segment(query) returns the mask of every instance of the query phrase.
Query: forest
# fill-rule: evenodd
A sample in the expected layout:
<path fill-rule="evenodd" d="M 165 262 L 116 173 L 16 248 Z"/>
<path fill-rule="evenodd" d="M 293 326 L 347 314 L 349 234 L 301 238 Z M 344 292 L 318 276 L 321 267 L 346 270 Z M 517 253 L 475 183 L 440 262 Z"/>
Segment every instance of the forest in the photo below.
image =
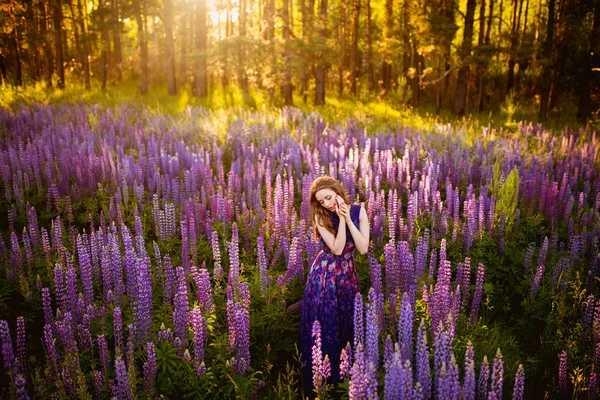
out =
<path fill-rule="evenodd" d="M 426 109 L 437 115 L 444 110 L 457 116 L 496 111 L 506 99 L 520 98 L 533 109 L 539 122 L 553 114 L 570 113 L 583 122 L 598 115 L 600 78 L 600 6 L 598 0 L 313 0 L 91 0 L 5 0 L 0 6 L 0 82 L 4 85 L 28 86 L 39 84 L 60 89 L 76 83 L 87 89 L 107 86 L 125 79 L 135 81 L 142 95 L 155 83 L 163 83 L 171 96 L 187 84 L 196 98 L 206 98 L 211 90 L 219 87 L 226 93 L 233 88 L 242 92 L 245 105 L 254 106 L 252 94 L 258 92 L 277 105 L 324 104 L 327 97 L 359 100 L 380 98 L 397 108 Z"/>

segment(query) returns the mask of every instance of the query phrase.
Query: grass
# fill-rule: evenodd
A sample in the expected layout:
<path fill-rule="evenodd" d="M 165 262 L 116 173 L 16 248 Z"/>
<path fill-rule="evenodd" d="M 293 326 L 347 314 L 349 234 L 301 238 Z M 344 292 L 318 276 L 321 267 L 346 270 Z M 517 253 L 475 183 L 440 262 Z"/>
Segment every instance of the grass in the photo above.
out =
<path fill-rule="evenodd" d="M 67 80 L 68 84 L 65 89 L 47 88 L 44 83 L 39 82 L 25 87 L 5 86 L 0 87 L 0 107 L 7 109 L 14 109 L 35 103 L 50 104 L 96 104 L 111 108 L 131 104 L 144 107 L 152 113 L 174 115 L 184 113 L 187 107 L 203 107 L 215 110 L 237 108 L 256 110 L 269 110 L 281 108 L 284 104 L 279 96 L 270 97 L 266 92 L 253 89 L 245 96 L 237 86 L 224 89 L 220 86 L 211 88 L 207 99 L 200 99 L 194 96 L 192 88 L 189 84 L 180 85 L 177 96 L 168 95 L 165 84 L 161 82 L 153 83 L 146 95 L 141 94 L 135 80 L 125 80 L 110 84 L 103 91 L 98 84 L 93 85 L 91 90 L 86 90 L 81 82 Z M 479 135 L 483 127 L 489 126 L 515 133 L 518 121 L 537 121 L 537 105 L 535 99 L 527 102 L 520 101 L 513 96 L 508 96 L 504 103 L 495 110 L 459 118 L 445 108 L 438 116 L 432 107 L 426 104 L 417 110 L 374 97 L 365 99 L 343 98 L 332 96 L 326 98 L 326 105 L 316 107 L 312 103 L 313 96 L 309 94 L 306 104 L 300 95 L 294 95 L 294 105 L 305 113 L 318 112 L 327 122 L 340 122 L 352 117 L 369 131 L 379 131 L 394 128 L 399 125 L 417 129 L 430 130 L 437 125 L 450 125 L 456 128 L 465 126 L 472 137 Z M 554 112 L 544 126 L 551 131 L 559 132 L 566 128 L 576 129 L 582 125 L 575 118 L 576 111 L 569 101 L 560 109 Z M 588 128 L 595 129 L 600 128 L 600 121 L 588 122 Z"/>

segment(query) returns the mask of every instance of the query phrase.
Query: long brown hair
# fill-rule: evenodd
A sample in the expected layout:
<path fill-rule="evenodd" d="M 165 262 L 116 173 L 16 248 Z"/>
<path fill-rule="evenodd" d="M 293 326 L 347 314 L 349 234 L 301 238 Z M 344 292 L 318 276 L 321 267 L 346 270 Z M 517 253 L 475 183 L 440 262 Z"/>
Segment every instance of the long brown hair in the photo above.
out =
<path fill-rule="evenodd" d="M 329 176 L 321 176 L 313 181 L 310 190 L 310 195 L 309 199 L 311 208 L 311 220 L 313 223 L 314 235 L 317 240 L 320 236 L 315 220 L 315 216 L 320 225 L 324 227 L 334 235 L 337 233 L 330 218 L 331 212 L 322 206 L 316 198 L 316 193 L 323 189 L 329 189 L 341 196 L 346 204 L 350 207 L 350 197 L 347 191 L 342 184 L 335 179 Z"/>

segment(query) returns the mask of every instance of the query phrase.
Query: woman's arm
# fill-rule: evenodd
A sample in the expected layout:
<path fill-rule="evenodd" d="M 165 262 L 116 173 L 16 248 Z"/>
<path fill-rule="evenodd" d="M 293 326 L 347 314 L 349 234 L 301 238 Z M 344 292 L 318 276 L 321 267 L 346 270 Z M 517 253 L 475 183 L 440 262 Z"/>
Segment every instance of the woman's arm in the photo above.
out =
<path fill-rule="evenodd" d="M 369 240 L 369 223 L 367 215 L 365 208 L 361 206 L 360 212 L 359 219 L 360 230 L 356 227 L 351 218 L 348 218 L 347 224 L 354 241 L 356 247 L 360 254 L 365 254 L 368 252 Z"/>
<path fill-rule="evenodd" d="M 334 254 L 341 255 L 345 246 L 346 240 L 346 223 L 344 218 L 340 218 L 340 222 L 338 228 L 337 234 L 335 236 L 329 231 L 324 227 L 320 225 L 315 216 L 315 222 L 317 226 L 319 232 L 324 241 Z"/>

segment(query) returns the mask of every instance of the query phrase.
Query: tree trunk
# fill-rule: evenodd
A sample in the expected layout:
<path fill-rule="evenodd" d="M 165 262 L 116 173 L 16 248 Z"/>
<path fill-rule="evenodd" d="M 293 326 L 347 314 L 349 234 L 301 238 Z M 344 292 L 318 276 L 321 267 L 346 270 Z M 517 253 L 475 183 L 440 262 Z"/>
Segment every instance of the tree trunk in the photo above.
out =
<path fill-rule="evenodd" d="M 581 77 L 581 87 L 578 105 L 577 117 L 583 122 L 585 122 L 591 111 L 591 93 L 592 71 L 592 67 L 600 65 L 600 3 L 596 1 L 593 8 L 594 14 L 592 28 L 589 38 L 588 50 L 584 62 L 584 66 L 583 73 Z"/>
<path fill-rule="evenodd" d="M 175 67 L 175 48 L 173 32 L 173 5 L 171 0 L 164 0 L 164 20 L 165 36 L 166 58 L 167 86 L 169 96 L 177 94 Z"/>
<path fill-rule="evenodd" d="M 52 88 L 53 86 L 52 82 L 53 66 L 53 57 L 52 50 L 50 45 L 48 23 L 49 13 L 47 1 L 39 1 L 38 5 L 40 13 L 41 31 L 41 35 L 43 43 L 44 73 L 44 79 L 46 83 L 46 88 Z"/>
<path fill-rule="evenodd" d="M 326 67 L 324 58 L 322 54 L 318 54 L 317 59 L 317 65 L 315 73 L 315 98 L 314 105 L 316 106 L 325 104 L 326 71 L 325 70 Z M 323 43 L 327 40 L 327 0 L 321 0 L 320 7 L 320 26 L 321 28 L 320 33 Z"/>
<path fill-rule="evenodd" d="M 392 85 L 392 72 L 393 66 L 391 61 L 392 57 L 390 53 L 390 49 L 386 49 L 384 56 L 382 68 L 382 87 L 384 96 L 388 94 Z M 385 14 L 384 37 L 390 42 L 393 38 L 394 18 L 393 14 L 394 10 L 394 5 L 393 0 L 386 0 L 385 5 Z M 411 58 L 410 51 L 410 41 L 408 29 L 408 0 L 404 0 L 403 18 L 403 36 L 404 44 L 409 44 L 409 46 L 404 48 L 404 62 Z M 408 70 L 406 68 L 405 74 Z"/>
<path fill-rule="evenodd" d="M 108 32 L 106 17 L 107 13 L 104 8 L 107 7 L 104 2 L 104 0 L 99 0 L 99 8 L 101 11 L 100 33 L 101 41 L 101 87 L 104 91 L 106 88 L 108 77 L 108 62 L 109 50 L 110 46 Z"/>
<path fill-rule="evenodd" d="M 463 40 L 460 53 L 461 65 L 458 74 L 457 83 L 454 106 L 454 114 L 461 116 L 465 114 L 465 108 L 467 97 L 467 91 L 469 72 L 469 65 L 467 59 L 471 53 L 473 33 L 474 16 L 476 5 L 476 0 L 467 0 L 467 7 L 465 21 Z"/>
<path fill-rule="evenodd" d="M 300 7 L 302 18 L 302 40 L 305 45 L 307 44 L 310 38 L 311 33 L 309 29 L 312 25 L 312 13 L 314 9 L 314 0 L 308 0 L 311 7 L 306 6 L 306 0 L 300 0 Z M 306 57 L 302 57 L 303 71 L 301 79 L 301 93 L 304 103 L 306 104 L 308 100 L 308 94 L 309 72 L 310 66 L 309 62 Z"/>
<path fill-rule="evenodd" d="M 62 11 L 62 4 L 61 0 L 53 0 L 53 20 L 54 36 L 56 59 L 57 85 L 59 89 L 65 89 L 65 77 L 63 53 Z"/>
<path fill-rule="evenodd" d="M 207 23 L 206 0 L 199 0 L 196 4 L 196 25 L 197 29 L 196 46 L 196 51 L 199 53 L 196 59 L 196 95 L 200 98 L 205 98 L 208 96 L 207 73 L 207 58 L 206 54 L 207 48 Z"/>
<path fill-rule="evenodd" d="M 485 63 L 483 60 L 483 48 L 485 44 L 485 0 L 480 0 L 479 19 L 478 52 L 479 57 L 477 63 L 477 99 L 475 107 L 475 111 L 478 113 L 483 110 L 484 82 L 485 69 L 486 69 Z"/>
<path fill-rule="evenodd" d="M 289 0 L 283 0 L 283 4 L 282 17 L 284 25 L 283 28 L 284 50 L 284 76 L 283 95 L 285 106 L 293 106 L 293 89 L 291 77 L 291 57 L 289 47 L 288 49 L 290 36 L 289 23 L 289 12 L 290 4 Z"/>
<path fill-rule="evenodd" d="M 351 51 L 351 92 L 353 96 L 356 96 L 357 92 L 358 75 L 359 71 L 358 48 L 359 25 L 360 21 L 360 6 L 361 8 L 360 0 L 355 0 L 353 10 L 353 25 Z"/>
<path fill-rule="evenodd" d="M 486 31 L 484 41 L 486 45 L 489 45 L 491 36 L 491 32 L 493 20 L 493 16 L 494 4 L 495 0 L 490 0 L 489 7 L 489 12 Z"/>
<path fill-rule="evenodd" d="M 568 57 L 568 46 L 566 46 L 565 34 L 565 30 L 567 27 L 566 19 L 564 10 L 566 1 L 564 0 L 559 0 L 559 6 L 556 27 L 557 25 L 556 40 L 555 39 L 556 49 L 554 58 L 553 79 L 552 89 L 549 101 L 549 108 L 550 110 L 554 109 L 562 88 L 561 82 L 566 60 Z"/>
<path fill-rule="evenodd" d="M 521 78 L 524 71 L 528 68 L 529 64 L 529 57 L 523 57 L 519 59 L 519 66 L 517 74 L 515 79 L 516 81 L 516 87 L 520 87 Z M 521 38 L 521 42 L 520 46 L 525 49 L 525 44 L 527 29 L 527 24 L 529 5 L 529 0 L 526 0 L 526 4 L 524 17 L 523 32 Z"/>
<path fill-rule="evenodd" d="M 15 86 L 22 86 L 22 73 L 20 40 L 19 39 L 18 25 L 16 15 L 16 10 L 11 6 L 11 17 L 13 24 L 11 36 L 14 47 L 14 51 L 15 57 L 14 61 L 15 71 Z"/>
<path fill-rule="evenodd" d="M 554 26 L 555 0 L 548 0 L 548 8 L 547 31 L 546 37 L 543 48 L 544 64 L 541 88 L 539 119 L 541 122 L 546 120 L 548 111 L 550 94 L 552 89 L 552 74 L 554 47 Z"/>
<path fill-rule="evenodd" d="M 29 61 L 29 72 L 32 82 L 38 82 L 41 75 L 41 60 L 39 53 L 38 38 L 40 37 L 39 32 L 39 20 L 38 15 L 36 15 L 37 8 L 32 5 L 26 7 L 24 20 L 22 18 L 23 26 L 23 33 L 22 37 L 25 38 L 27 58 L 24 57 L 24 61 Z"/>
<path fill-rule="evenodd" d="M 418 43 L 419 42 L 415 41 L 412 46 L 413 50 L 412 61 L 412 65 L 415 71 L 415 76 L 411 79 L 412 87 L 412 104 L 414 108 L 419 108 L 420 104 L 420 86 L 419 77 L 421 73 L 420 66 L 420 61 L 418 51 Z"/>
<path fill-rule="evenodd" d="M 510 51 L 508 66 L 507 80 L 507 84 L 506 93 L 508 94 L 512 89 L 514 85 L 514 70 L 516 63 L 516 56 L 518 40 L 518 33 L 520 30 L 518 23 L 518 18 L 519 14 L 517 10 L 518 10 L 520 3 L 522 6 L 522 0 L 513 0 L 513 9 L 511 18 L 511 22 Z"/>
<path fill-rule="evenodd" d="M 344 95 L 345 83 L 344 74 L 347 64 L 347 51 L 346 47 L 347 23 L 347 5 L 346 0 L 340 0 L 340 12 L 339 35 L 339 44 L 341 53 L 339 58 L 338 69 L 338 94 L 341 99 Z"/>
<path fill-rule="evenodd" d="M 498 29 L 497 42 L 496 57 L 496 61 L 499 62 L 500 56 L 501 50 L 500 52 L 501 47 L 502 31 L 502 26 L 503 18 L 502 20 L 503 10 L 503 0 L 500 0 L 499 7 Z"/>
<path fill-rule="evenodd" d="M 111 2 L 113 9 L 113 16 L 114 14 L 112 37 L 113 35 L 113 46 L 114 46 L 112 59 L 114 64 L 114 69 L 116 73 L 117 79 L 120 81 L 122 78 L 122 62 L 123 58 L 122 53 L 121 36 L 122 28 L 121 15 L 120 4 L 120 0 L 114 0 Z"/>
<path fill-rule="evenodd" d="M 140 0 L 137 4 L 135 15 L 138 27 L 138 37 L 140 49 L 140 84 L 139 89 L 142 94 L 146 94 L 149 89 L 149 81 L 148 58 L 148 43 L 146 35 L 146 22 L 144 16 L 145 9 L 143 0 Z"/>
<path fill-rule="evenodd" d="M 366 28 L 367 50 L 367 68 L 368 90 L 371 92 L 375 90 L 375 79 L 373 63 L 372 36 L 373 36 L 372 32 L 371 9 L 371 0 L 366 0 Z"/>
<path fill-rule="evenodd" d="M 86 26 L 86 17 L 84 13 L 81 0 L 77 0 L 78 19 L 81 32 L 81 43 L 79 47 L 84 75 L 84 84 L 87 91 L 91 89 L 90 77 L 89 62 L 88 57 L 89 53 L 88 46 L 88 42 Z"/>
<path fill-rule="evenodd" d="M 4 56 L 0 52 L 0 84 L 4 83 L 4 84 L 8 83 L 8 77 L 7 73 L 6 64 Z"/>

